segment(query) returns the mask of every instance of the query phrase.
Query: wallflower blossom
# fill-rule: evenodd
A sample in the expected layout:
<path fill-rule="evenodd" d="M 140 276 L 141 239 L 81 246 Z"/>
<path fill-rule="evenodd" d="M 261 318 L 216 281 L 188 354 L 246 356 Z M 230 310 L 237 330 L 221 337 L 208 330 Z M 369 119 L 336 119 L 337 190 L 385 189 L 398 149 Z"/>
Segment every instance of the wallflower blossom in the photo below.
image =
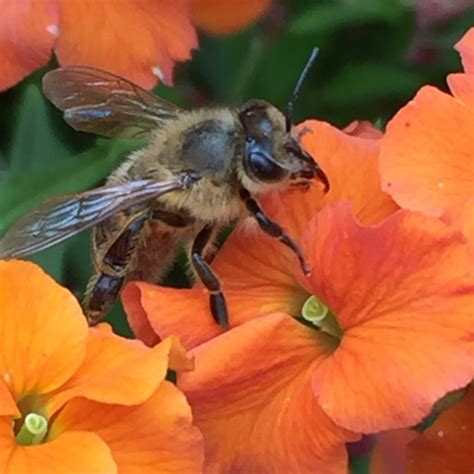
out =
<path fill-rule="evenodd" d="M 287 229 L 290 235 L 298 237 L 314 273 L 308 278 L 303 277 L 293 255 L 276 242 L 258 231 L 250 233 L 243 226 L 231 235 L 213 265 L 222 282 L 228 300 L 232 329 L 223 335 L 209 316 L 208 297 L 200 287 L 182 291 L 135 282 L 127 287 L 123 297 L 130 321 L 140 338 L 150 327 L 160 338 L 172 333 L 178 334 L 196 357 L 196 370 L 181 377 L 180 384 L 195 411 L 196 421 L 206 440 L 206 464 L 210 472 L 230 472 L 238 468 L 271 472 L 276 465 L 306 467 L 308 463 L 323 459 L 331 450 L 314 448 L 329 439 L 336 441 L 333 451 L 343 439 L 336 425 L 354 432 L 372 432 L 416 424 L 429 413 L 434 402 L 449 391 L 466 385 L 474 375 L 474 277 L 464 237 L 437 220 L 398 209 L 380 189 L 378 170 L 378 139 L 351 137 L 322 122 L 309 121 L 301 127 L 302 141 L 327 173 L 333 188 L 324 199 L 316 187 L 305 194 L 295 190 L 267 198 L 266 211 Z M 321 329 L 317 332 L 290 318 L 303 315 Z M 339 450 L 339 461 L 334 463 L 334 472 L 343 472 L 344 458 Z"/>
<path fill-rule="evenodd" d="M 472 112 L 474 105 L 474 27 L 457 43 L 456 48 L 462 55 L 465 73 L 450 74 L 447 79 L 452 95 L 443 92 L 431 86 L 423 86 L 413 100 L 400 110 L 388 124 L 386 134 L 382 142 L 380 164 L 383 189 L 390 194 L 399 205 L 407 209 L 420 211 L 427 215 L 441 218 L 461 229 L 474 245 L 474 152 L 471 139 L 474 135 L 474 116 Z"/>
<path fill-rule="evenodd" d="M 168 338 L 151 350 L 137 341 L 126 340 L 112 334 L 106 325 L 89 330 L 78 303 L 72 295 L 31 263 L 16 261 L 0 261 L 0 472 L 7 474 L 24 472 L 47 473 L 110 473 L 200 472 L 203 459 L 201 434 L 192 424 L 192 414 L 184 396 L 175 386 L 164 380 L 168 367 L 180 370 L 191 368 L 192 362 L 174 338 Z"/>
<path fill-rule="evenodd" d="M 438 474 L 464 473 L 469 474 L 474 472 L 474 459 L 472 455 L 472 441 L 474 437 L 474 391 L 472 386 L 460 401 L 439 415 L 433 424 L 420 434 L 413 430 L 397 430 L 381 434 L 381 440 L 377 445 L 371 463 L 371 474 L 399 474 L 403 472 L 409 474 L 429 473 L 434 472 Z"/>
<path fill-rule="evenodd" d="M 82 65 L 100 68 L 125 77 L 147 88 L 152 88 L 159 80 L 172 85 L 172 74 L 174 63 L 191 58 L 191 50 L 198 46 L 196 31 L 191 20 L 191 15 L 197 25 L 214 33 L 224 34 L 237 31 L 263 15 L 269 5 L 270 0 L 259 0 L 255 2 L 214 2 L 207 0 L 123 0 L 109 1 L 83 0 L 79 1 L 61 0 L 0 0 L 0 30 L 2 34 L 0 38 L 0 90 L 11 87 L 33 71 L 47 64 L 53 48 L 60 65 Z"/>

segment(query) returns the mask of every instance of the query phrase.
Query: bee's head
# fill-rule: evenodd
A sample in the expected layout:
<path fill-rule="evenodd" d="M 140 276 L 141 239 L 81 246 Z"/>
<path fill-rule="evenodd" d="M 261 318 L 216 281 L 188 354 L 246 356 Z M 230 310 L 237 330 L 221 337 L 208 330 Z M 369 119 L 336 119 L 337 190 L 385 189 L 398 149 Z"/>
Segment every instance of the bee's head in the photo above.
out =
<path fill-rule="evenodd" d="M 300 145 L 287 128 L 285 115 L 271 104 L 260 100 L 253 100 L 244 104 L 239 111 L 239 118 L 245 131 L 245 144 L 244 167 L 245 173 L 251 181 L 260 184 L 275 185 L 293 181 L 309 181 L 318 177 L 328 189 L 329 185 L 327 178 L 314 159 Z"/>
<path fill-rule="evenodd" d="M 246 103 L 237 111 L 245 133 L 245 146 L 244 167 L 245 173 L 253 183 L 273 185 L 280 184 L 290 181 L 309 181 L 317 177 L 322 181 L 327 191 L 329 184 L 327 177 L 313 158 L 303 149 L 292 135 L 292 112 L 293 104 L 297 97 L 303 80 L 316 57 L 317 51 L 315 48 L 298 81 L 292 98 L 288 104 L 285 114 L 269 103 L 261 100 L 252 100 Z"/>

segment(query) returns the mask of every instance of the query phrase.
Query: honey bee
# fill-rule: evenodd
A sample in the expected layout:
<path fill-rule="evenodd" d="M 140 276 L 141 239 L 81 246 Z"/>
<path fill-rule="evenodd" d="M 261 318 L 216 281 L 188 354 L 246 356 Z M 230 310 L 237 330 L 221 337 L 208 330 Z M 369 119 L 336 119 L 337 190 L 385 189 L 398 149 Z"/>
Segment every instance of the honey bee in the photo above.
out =
<path fill-rule="evenodd" d="M 50 71 L 43 77 L 43 90 L 47 98 L 64 113 L 64 120 L 75 129 L 108 137 L 145 135 L 148 139 L 148 145 L 132 153 L 109 177 L 105 186 L 79 194 L 59 197 L 48 200 L 19 220 L 0 241 L 0 258 L 22 257 L 51 246 L 89 227 L 93 227 L 92 255 L 95 272 L 87 285 L 83 306 L 89 324 L 94 325 L 108 312 L 127 281 L 135 280 L 157 283 L 168 267 L 179 244 L 188 244 L 191 267 L 210 294 L 210 311 L 215 321 L 225 328 L 229 322 L 227 307 L 218 277 L 211 268 L 213 242 L 219 229 L 230 222 L 252 215 L 264 232 L 280 241 L 294 252 L 305 275 L 310 271 L 298 246 L 277 223 L 267 217 L 255 198 L 268 192 L 292 186 L 308 185 L 316 177 L 328 190 L 329 184 L 326 176 L 312 157 L 302 149 L 292 131 L 292 109 L 304 79 L 318 54 L 315 47 L 298 80 L 292 97 L 284 114 L 271 104 L 262 100 L 251 100 L 236 108 L 223 107 L 183 110 L 124 79 L 104 71 L 82 66 L 65 67 Z"/>

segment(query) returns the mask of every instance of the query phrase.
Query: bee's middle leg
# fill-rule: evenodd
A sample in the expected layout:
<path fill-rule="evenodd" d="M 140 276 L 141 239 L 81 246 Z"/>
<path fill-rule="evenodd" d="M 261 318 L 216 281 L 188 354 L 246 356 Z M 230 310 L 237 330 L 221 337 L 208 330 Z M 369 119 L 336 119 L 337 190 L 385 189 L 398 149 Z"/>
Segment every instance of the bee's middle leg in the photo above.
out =
<path fill-rule="evenodd" d="M 210 293 L 210 307 L 213 318 L 217 323 L 225 329 L 228 329 L 228 313 L 225 298 L 221 290 L 221 286 L 218 278 L 203 257 L 204 252 L 213 235 L 214 225 L 208 224 L 198 233 L 193 243 L 191 253 L 191 260 L 194 268 L 199 278 Z"/>

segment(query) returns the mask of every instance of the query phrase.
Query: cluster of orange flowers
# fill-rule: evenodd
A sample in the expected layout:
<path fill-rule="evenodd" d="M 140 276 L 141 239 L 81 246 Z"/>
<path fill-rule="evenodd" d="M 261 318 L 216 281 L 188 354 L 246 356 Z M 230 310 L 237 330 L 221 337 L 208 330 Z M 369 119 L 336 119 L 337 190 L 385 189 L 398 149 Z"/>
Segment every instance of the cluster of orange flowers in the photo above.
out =
<path fill-rule="evenodd" d="M 358 441 L 363 434 L 379 434 L 372 466 L 372 473 L 474 472 L 471 442 L 474 435 L 474 390 L 467 390 L 460 402 L 447 409 L 423 434 L 410 429 L 424 420 L 445 394 L 468 386 L 474 377 L 474 104 L 474 28 L 457 45 L 466 71 L 448 76 L 450 95 L 427 85 L 389 122 L 385 135 L 365 122 L 354 123 L 342 131 L 322 121 L 308 120 L 298 128 L 304 147 L 316 158 L 331 180 L 331 191 L 323 197 L 320 189 L 292 190 L 266 197 L 262 205 L 299 242 L 313 270 L 310 277 L 304 277 L 292 253 L 262 233 L 238 226 L 212 264 L 223 284 L 229 307 L 231 328 L 224 332 L 209 317 L 208 298 L 201 286 L 180 290 L 137 282 L 127 285 L 122 299 L 137 340 L 127 340 L 112 334 L 107 325 L 89 329 L 74 297 L 32 264 L 18 261 L 0 262 L 0 468 L 1 472 L 136 473 L 347 473 L 348 459 L 346 443 Z M 82 62 L 87 33 L 77 17 L 68 19 L 67 0 L 17 2 L 10 10 L 31 5 L 49 15 L 47 5 L 63 5 L 60 26 L 55 48 L 60 61 Z M 159 63 L 164 78 L 169 80 L 172 62 L 185 58 L 196 39 L 188 18 L 168 13 L 190 31 L 186 44 L 178 45 Z M 134 57 L 139 65 L 127 77 L 150 86 L 152 62 L 143 52 Z M 147 22 L 153 22 L 153 7 L 144 0 L 117 2 L 117 11 L 129 4 L 147 4 Z M 101 67 L 121 73 L 121 58 L 111 57 Z M 52 46 L 29 31 L 34 45 L 44 45 L 42 65 Z M 22 72 L 2 85 L 11 84 L 33 68 L 25 63 Z M 177 372 L 177 386 L 166 380 L 168 368 Z M 156 0 L 153 5 L 167 6 L 181 3 Z M 162 26 L 161 42 L 173 31 Z M 193 17 L 206 25 L 204 10 Z M 138 40 L 132 30 L 130 44 Z M 220 2 L 190 2 L 214 5 Z"/>
<path fill-rule="evenodd" d="M 147 88 L 152 88 L 159 80 L 171 85 L 174 62 L 190 59 L 191 52 L 198 44 L 195 26 L 217 35 L 236 32 L 257 19 L 268 9 L 272 0 L 240 0 L 236 1 L 206 0 L 123 0 L 110 1 L 83 0 L 0 0 L 0 91 L 10 87 L 35 70 L 47 64 L 54 49 L 59 65 L 81 65 L 94 67 L 115 73 Z"/>

